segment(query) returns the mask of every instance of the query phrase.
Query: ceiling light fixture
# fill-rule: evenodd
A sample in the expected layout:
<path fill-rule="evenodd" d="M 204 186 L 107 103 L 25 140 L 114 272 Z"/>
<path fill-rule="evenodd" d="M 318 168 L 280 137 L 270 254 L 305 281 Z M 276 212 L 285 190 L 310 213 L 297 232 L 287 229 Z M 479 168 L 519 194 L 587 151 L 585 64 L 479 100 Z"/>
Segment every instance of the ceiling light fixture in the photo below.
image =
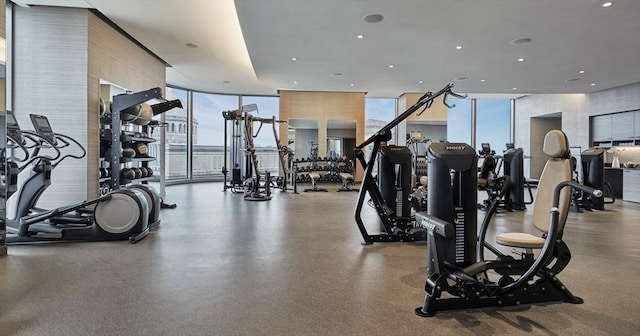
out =
<path fill-rule="evenodd" d="M 583 74 L 586 72 L 584 70 L 580 70 L 579 73 L 579 74 Z"/>
<path fill-rule="evenodd" d="M 596 86 L 596 83 L 591 83 L 590 86 Z"/>
<path fill-rule="evenodd" d="M 523 58 L 518 58 L 518 62 L 523 62 L 526 60 Z"/>
<path fill-rule="evenodd" d="M 575 82 L 580 80 L 580 78 L 574 78 L 566 80 L 568 82 Z"/>
<path fill-rule="evenodd" d="M 606 2 L 602 4 L 602 7 L 606 8 L 612 6 L 613 4 L 613 2 Z"/>
<path fill-rule="evenodd" d="M 294 81 L 293 84 L 298 84 L 298 82 L 296 81 Z"/>
<path fill-rule="evenodd" d="M 530 38 L 521 38 L 514 40 L 510 42 L 510 44 L 515 45 L 519 45 L 526 44 L 532 42 L 532 39 Z"/>
<path fill-rule="evenodd" d="M 463 46 L 462 45 L 458 45 L 457 47 L 456 45 L 456 49 L 461 50 L 459 49 L 463 49 Z"/>
<path fill-rule="evenodd" d="M 391 64 L 387 66 L 390 68 L 394 68 L 394 66 L 395 65 Z"/>
<path fill-rule="evenodd" d="M 358 40 L 359 39 L 363 39 L 364 37 L 364 35 L 357 35 Z"/>
<path fill-rule="evenodd" d="M 465 81 L 469 78 L 465 77 L 459 77 L 454 80 L 456 81 Z"/>
<path fill-rule="evenodd" d="M 353 83 L 351 83 L 350 86 L 353 87 L 356 85 Z"/>
<path fill-rule="evenodd" d="M 198 48 L 199 46 L 197 44 L 189 42 L 190 43 L 186 43 L 186 46 L 192 48 Z"/>
<path fill-rule="evenodd" d="M 421 80 L 417 83 L 422 84 L 425 82 L 422 80 Z"/>
<path fill-rule="evenodd" d="M 487 81 L 484 79 L 479 80 L 482 82 L 483 82 Z"/>
<path fill-rule="evenodd" d="M 291 60 L 293 61 L 297 61 L 297 58 L 296 57 L 292 57 Z"/>
<path fill-rule="evenodd" d="M 334 73 L 329 76 L 333 77 L 339 77 L 344 75 L 343 73 L 339 72 L 335 73 Z"/>
<path fill-rule="evenodd" d="M 514 90 L 517 90 L 517 88 L 515 87 L 511 88 Z"/>
<path fill-rule="evenodd" d="M 383 21 L 384 18 L 383 15 L 379 14 L 372 14 L 365 16 L 363 19 L 364 22 L 369 23 L 377 23 Z"/>

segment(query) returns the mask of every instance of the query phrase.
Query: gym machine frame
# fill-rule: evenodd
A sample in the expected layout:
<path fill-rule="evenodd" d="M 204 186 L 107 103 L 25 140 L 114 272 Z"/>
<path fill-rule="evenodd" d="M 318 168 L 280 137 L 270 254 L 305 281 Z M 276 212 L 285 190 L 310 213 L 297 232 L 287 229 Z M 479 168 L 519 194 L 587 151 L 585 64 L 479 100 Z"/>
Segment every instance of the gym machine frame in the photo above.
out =
<path fill-rule="evenodd" d="M 112 151 L 108 159 L 111 170 L 111 174 L 109 182 L 111 189 L 114 190 L 121 188 L 121 163 L 124 163 L 120 153 L 122 145 L 121 133 L 123 121 L 120 113 L 134 106 L 148 101 L 152 99 L 162 100 L 162 102 L 152 105 L 151 106 L 154 116 L 158 115 L 174 108 L 182 108 L 182 102 L 178 99 L 169 101 L 162 97 L 160 87 L 134 93 L 121 94 L 113 96 L 111 108 L 111 145 Z M 147 160 L 156 160 L 151 157 Z M 163 207 L 167 206 L 163 204 Z"/>
<path fill-rule="evenodd" d="M 452 92 L 453 83 L 452 82 L 436 93 L 428 92 L 419 98 L 417 102 L 354 149 L 356 157 L 364 169 L 364 174 L 359 193 L 354 216 L 359 229 L 364 240 L 364 244 L 371 244 L 375 242 L 406 242 L 420 240 L 424 240 L 424 229 L 414 227 L 415 222 L 414 218 L 400 218 L 387 206 L 372 172 L 382 143 L 390 140 L 392 136 L 391 130 L 418 110 L 424 108 L 420 114 L 429 108 L 434 100 L 440 96 L 444 96 L 443 102 L 449 108 L 454 107 L 447 104 L 446 100 L 448 95 L 463 99 L 467 96 Z M 367 192 L 370 196 L 372 204 L 381 220 L 385 232 L 378 234 L 369 234 L 362 219 L 361 214 Z M 364 149 L 368 144 L 373 144 L 370 159 L 366 161 Z"/>

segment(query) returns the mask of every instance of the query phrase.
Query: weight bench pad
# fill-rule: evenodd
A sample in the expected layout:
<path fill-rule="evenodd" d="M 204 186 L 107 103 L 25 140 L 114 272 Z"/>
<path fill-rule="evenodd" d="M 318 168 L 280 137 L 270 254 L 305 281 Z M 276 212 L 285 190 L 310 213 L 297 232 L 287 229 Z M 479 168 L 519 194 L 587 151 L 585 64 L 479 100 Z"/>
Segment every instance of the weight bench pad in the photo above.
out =
<path fill-rule="evenodd" d="M 537 249 L 541 249 L 545 243 L 545 239 L 531 234 L 525 233 L 505 233 L 499 234 L 496 238 L 496 242 L 502 245 L 514 247 L 526 248 Z"/>
<path fill-rule="evenodd" d="M 318 179 L 320 178 L 320 174 L 315 172 L 313 172 L 309 174 L 309 177 L 314 180 Z"/>
<path fill-rule="evenodd" d="M 340 173 L 341 178 L 344 179 L 348 179 L 346 180 L 353 179 L 353 175 L 348 173 Z"/>

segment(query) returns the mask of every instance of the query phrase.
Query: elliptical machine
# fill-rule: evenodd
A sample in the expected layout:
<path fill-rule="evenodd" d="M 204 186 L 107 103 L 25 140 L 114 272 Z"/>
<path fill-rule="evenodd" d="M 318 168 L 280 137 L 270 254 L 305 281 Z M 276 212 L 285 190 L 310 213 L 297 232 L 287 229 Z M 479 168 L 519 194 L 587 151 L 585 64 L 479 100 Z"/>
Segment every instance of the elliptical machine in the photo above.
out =
<path fill-rule="evenodd" d="M 47 117 L 40 115 L 30 115 L 35 131 L 22 131 L 12 113 L 7 111 L 7 147 L 24 152 L 24 157 L 7 157 L 8 160 L 19 163 L 19 170 L 16 190 L 7 201 L 7 231 L 15 235 L 7 237 L 7 244 L 24 244 L 40 242 L 53 242 L 121 240 L 126 239 L 134 243 L 144 238 L 149 233 L 149 205 L 146 197 L 141 191 L 132 189 L 118 189 L 98 198 L 49 210 L 36 208 L 39 198 L 51 184 L 51 171 L 67 158 L 80 159 L 86 157 L 86 151 L 80 143 L 68 136 L 53 132 Z M 80 154 L 62 154 L 61 150 L 65 150 L 71 146 L 79 150 Z M 41 150 L 53 150 L 55 155 L 40 154 Z"/>

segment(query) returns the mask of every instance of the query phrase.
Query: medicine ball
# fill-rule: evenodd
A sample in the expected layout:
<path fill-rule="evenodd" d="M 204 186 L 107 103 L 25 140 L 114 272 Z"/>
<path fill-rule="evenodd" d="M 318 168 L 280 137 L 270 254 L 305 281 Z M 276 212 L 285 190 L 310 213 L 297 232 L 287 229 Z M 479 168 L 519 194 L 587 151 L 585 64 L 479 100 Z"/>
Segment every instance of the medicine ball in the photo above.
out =
<path fill-rule="evenodd" d="M 136 156 L 136 152 L 133 148 L 125 147 L 122 151 L 122 156 L 130 158 Z"/>
<path fill-rule="evenodd" d="M 148 125 L 151 121 L 153 117 L 153 111 L 152 107 L 148 104 L 144 103 L 141 103 L 139 108 L 138 113 L 135 120 L 131 121 L 135 124 L 142 126 Z"/>
<path fill-rule="evenodd" d="M 127 122 L 133 122 L 137 117 L 140 113 L 142 108 L 140 104 L 139 104 L 132 106 L 121 111 L 121 120 Z"/>
<path fill-rule="evenodd" d="M 148 147 L 146 143 L 138 142 L 140 143 L 136 143 L 134 149 L 136 153 L 136 157 L 146 157 L 148 154 Z"/>
<path fill-rule="evenodd" d="M 135 173 L 131 168 L 123 168 L 120 172 L 121 178 L 132 180 L 135 179 L 136 174 Z"/>

